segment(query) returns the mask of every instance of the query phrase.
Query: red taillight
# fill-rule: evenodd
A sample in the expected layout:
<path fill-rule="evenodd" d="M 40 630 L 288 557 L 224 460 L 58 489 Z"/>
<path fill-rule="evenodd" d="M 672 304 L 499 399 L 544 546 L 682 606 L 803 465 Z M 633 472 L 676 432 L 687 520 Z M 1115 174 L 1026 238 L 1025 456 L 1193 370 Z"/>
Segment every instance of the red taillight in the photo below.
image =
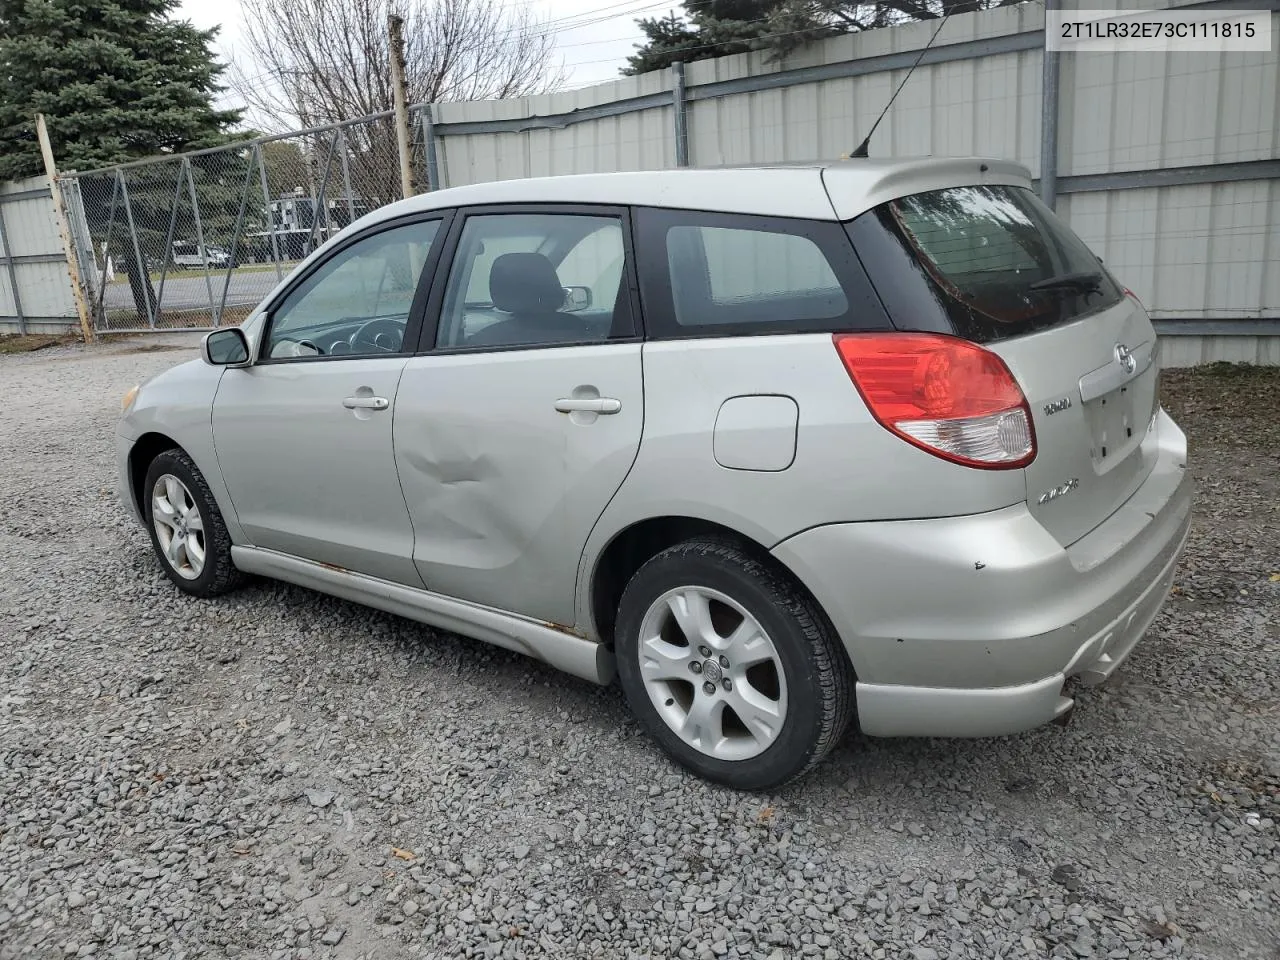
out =
<path fill-rule="evenodd" d="M 886 428 L 929 453 L 962 465 L 991 469 L 1019 468 L 1031 462 L 1035 455 L 1035 439 L 1028 403 L 1011 372 L 999 356 L 971 342 L 944 335 L 916 333 L 834 335 L 834 343 L 850 376 L 874 417 Z"/>
<path fill-rule="evenodd" d="M 1132 299 L 1141 307 L 1145 310 L 1145 307 L 1139 297 L 1130 289 L 1126 287 L 1123 291 L 1125 296 Z"/>

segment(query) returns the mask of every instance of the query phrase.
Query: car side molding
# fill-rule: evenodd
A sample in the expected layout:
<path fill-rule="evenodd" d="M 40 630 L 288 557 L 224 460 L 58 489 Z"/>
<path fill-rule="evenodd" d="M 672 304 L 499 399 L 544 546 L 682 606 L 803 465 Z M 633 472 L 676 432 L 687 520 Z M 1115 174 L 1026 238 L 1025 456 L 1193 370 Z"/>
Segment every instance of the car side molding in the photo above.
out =
<path fill-rule="evenodd" d="M 616 669 L 610 648 L 572 633 L 569 628 L 515 615 L 484 606 L 270 550 L 245 546 L 233 546 L 231 552 L 234 565 L 243 572 L 279 579 L 518 652 L 570 674 L 603 686 L 611 682 Z"/>

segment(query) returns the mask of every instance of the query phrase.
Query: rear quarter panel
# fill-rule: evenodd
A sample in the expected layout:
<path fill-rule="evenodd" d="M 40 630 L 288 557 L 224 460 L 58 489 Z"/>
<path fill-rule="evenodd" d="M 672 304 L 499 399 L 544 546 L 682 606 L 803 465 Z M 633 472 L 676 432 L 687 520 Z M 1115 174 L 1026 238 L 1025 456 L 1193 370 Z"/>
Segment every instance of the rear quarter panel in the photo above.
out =
<path fill-rule="evenodd" d="M 653 342 L 643 347 L 645 418 L 640 448 L 634 467 L 590 534 L 579 575 L 578 622 L 596 628 L 590 613 L 590 582 L 602 551 L 620 532 L 645 519 L 670 516 L 700 519 L 726 526 L 768 548 L 803 530 L 830 523 L 957 516 L 999 509 L 1025 500 L 1026 489 L 1021 470 L 991 471 L 960 467 L 923 452 L 892 435 L 871 417 L 850 379 L 828 333 Z M 753 395 L 787 396 L 794 400 L 799 411 L 794 460 L 784 470 L 731 470 L 717 463 L 712 442 L 718 413 L 726 399 Z"/>

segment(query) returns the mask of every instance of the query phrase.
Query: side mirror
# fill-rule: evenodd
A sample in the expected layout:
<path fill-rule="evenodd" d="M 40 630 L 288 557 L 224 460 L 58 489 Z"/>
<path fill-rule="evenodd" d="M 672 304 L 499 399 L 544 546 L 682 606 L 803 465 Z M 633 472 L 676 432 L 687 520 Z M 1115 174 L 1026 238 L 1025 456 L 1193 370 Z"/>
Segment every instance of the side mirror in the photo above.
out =
<path fill-rule="evenodd" d="M 565 299 L 561 309 L 565 312 L 575 312 L 584 310 L 590 307 L 593 301 L 591 290 L 584 286 L 569 286 L 563 288 L 565 293 Z"/>
<path fill-rule="evenodd" d="M 244 333 L 240 328 L 233 327 L 214 331 L 206 335 L 203 341 L 203 357 L 206 362 L 215 366 L 239 367 L 249 365 L 250 353 L 248 341 Z"/>

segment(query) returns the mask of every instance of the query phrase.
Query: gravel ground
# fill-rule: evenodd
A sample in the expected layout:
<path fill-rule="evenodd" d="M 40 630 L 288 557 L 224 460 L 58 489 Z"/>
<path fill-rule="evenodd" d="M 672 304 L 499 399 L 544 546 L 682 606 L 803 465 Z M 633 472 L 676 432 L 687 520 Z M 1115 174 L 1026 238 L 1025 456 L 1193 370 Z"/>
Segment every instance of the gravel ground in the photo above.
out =
<path fill-rule="evenodd" d="M 112 425 L 125 387 L 193 354 L 190 339 L 63 347 L 0 360 L 0 957 L 461 957 L 908 957 L 1280 957 L 1280 376 L 1223 371 L 1166 375 L 1167 404 L 1191 434 L 1202 499 L 1174 597 L 1130 662 L 1106 688 L 1084 692 L 1072 726 L 990 741 L 875 741 L 852 735 L 813 776 L 772 796 L 738 795 L 676 771 L 638 730 L 615 688 L 600 690 L 508 653 L 292 587 L 262 581 L 218 603 L 182 599 L 162 576 L 145 539 L 113 498 Z"/>

